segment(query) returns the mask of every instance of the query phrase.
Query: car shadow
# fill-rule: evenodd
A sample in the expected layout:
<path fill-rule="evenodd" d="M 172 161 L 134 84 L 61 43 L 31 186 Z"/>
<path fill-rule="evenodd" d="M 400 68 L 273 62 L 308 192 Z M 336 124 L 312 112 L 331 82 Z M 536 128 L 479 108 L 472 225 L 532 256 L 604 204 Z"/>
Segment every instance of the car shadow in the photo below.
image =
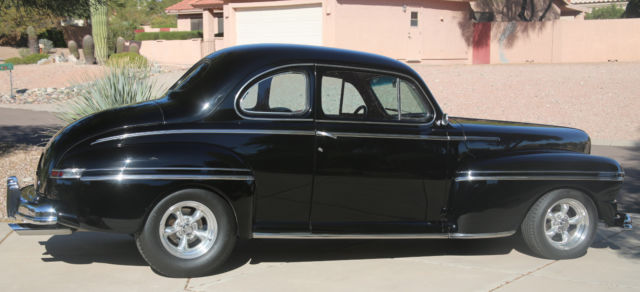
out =
<path fill-rule="evenodd" d="M 498 255 L 507 254 L 514 250 L 526 250 L 523 244 L 515 237 L 510 238 L 467 240 L 239 240 L 231 256 L 226 262 L 216 273 L 221 273 L 236 269 L 246 264 L 257 264 L 265 262 L 295 262 L 393 258 L 453 255 Z M 134 239 L 128 235 L 93 232 L 77 232 L 70 235 L 60 235 L 52 236 L 49 240 L 41 242 L 45 249 L 42 260 L 48 262 L 54 262 L 58 261 L 73 264 L 105 263 L 119 265 L 143 266 L 147 264 L 137 250 Z"/>
<path fill-rule="evenodd" d="M 281 240 L 272 239 L 239 240 L 233 252 L 225 263 L 211 275 L 228 272 L 249 264 L 256 264 L 274 262 L 304 262 L 350 260 L 382 259 L 420 257 L 455 256 L 506 255 L 514 250 L 523 254 L 535 257 L 519 236 L 515 235 L 511 237 L 495 239 L 456 240 L 421 239 L 407 240 Z M 46 262 L 55 262 L 59 261 L 71 264 L 81 264 L 102 263 L 133 266 L 149 266 L 138 252 L 133 236 L 119 234 L 92 232 L 77 232 L 70 235 L 61 235 L 53 236 L 48 240 L 40 243 L 46 248 L 42 260 Z M 640 232 L 624 231 L 601 228 L 591 248 L 608 248 L 625 257 L 640 258 L 640 252 L 635 247 L 640 239 Z"/>

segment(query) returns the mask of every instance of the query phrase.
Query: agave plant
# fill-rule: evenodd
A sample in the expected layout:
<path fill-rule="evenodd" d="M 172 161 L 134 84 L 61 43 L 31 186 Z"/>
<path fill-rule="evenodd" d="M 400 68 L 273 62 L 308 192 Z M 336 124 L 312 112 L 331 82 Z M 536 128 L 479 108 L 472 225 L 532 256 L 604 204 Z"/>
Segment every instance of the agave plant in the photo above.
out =
<path fill-rule="evenodd" d="M 104 76 L 96 80 L 84 84 L 79 91 L 78 96 L 67 104 L 65 104 L 65 108 L 58 115 L 59 118 L 69 123 L 88 115 L 108 109 L 155 99 L 154 93 L 163 92 L 164 86 L 160 86 L 150 76 L 151 69 L 149 65 L 143 66 L 136 64 L 126 64 L 122 63 L 106 67 Z"/>

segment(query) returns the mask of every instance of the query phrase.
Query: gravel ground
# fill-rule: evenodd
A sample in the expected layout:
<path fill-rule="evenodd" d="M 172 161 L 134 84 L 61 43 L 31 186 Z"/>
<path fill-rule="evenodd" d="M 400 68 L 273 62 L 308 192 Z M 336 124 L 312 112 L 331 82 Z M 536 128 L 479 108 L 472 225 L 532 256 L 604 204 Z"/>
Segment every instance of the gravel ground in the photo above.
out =
<path fill-rule="evenodd" d="M 0 142 L 0 218 L 6 218 L 6 189 L 7 191 L 6 179 L 11 175 L 16 176 L 22 186 L 33 184 L 37 165 L 42 149 L 42 147 L 22 145 L 16 145 Z"/>
<path fill-rule="evenodd" d="M 640 67 L 640 63 L 599 63 L 595 64 L 545 64 L 430 66 L 424 65 L 413 65 L 414 69 L 421 75 L 433 93 L 442 109 L 453 116 L 519 121 L 567 126 L 583 129 L 592 137 L 592 141 L 598 144 L 629 146 L 640 143 Z"/>

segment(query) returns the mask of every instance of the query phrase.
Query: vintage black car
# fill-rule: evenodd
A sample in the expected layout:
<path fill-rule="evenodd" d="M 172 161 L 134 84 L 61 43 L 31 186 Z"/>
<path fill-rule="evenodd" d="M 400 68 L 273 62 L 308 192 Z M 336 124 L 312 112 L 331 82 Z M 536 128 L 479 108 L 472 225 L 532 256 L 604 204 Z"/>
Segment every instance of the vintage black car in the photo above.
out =
<path fill-rule="evenodd" d="M 287 45 L 255 45 L 227 48 L 198 61 L 161 99 L 100 112 L 72 123 L 53 137 L 45 148 L 38 165 L 36 185 L 19 188 L 16 178 L 9 178 L 8 213 L 20 222 L 11 226 L 18 234 L 65 234 L 74 231 L 105 231 L 134 235 L 140 252 L 154 269 L 171 277 L 207 274 L 224 262 L 238 238 L 322 239 L 491 238 L 520 234 L 533 252 L 541 257 L 558 259 L 582 256 L 592 242 L 599 220 L 611 226 L 631 228 L 630 217 L 617 211 L 615 198 L 623 182 L 624 170 L 612 159 L 590 155 L 590 137 L 581 130 L 555 126 L 447 117 L 417 73 L 402 62 L 376 55 L 330 48 Z"/>

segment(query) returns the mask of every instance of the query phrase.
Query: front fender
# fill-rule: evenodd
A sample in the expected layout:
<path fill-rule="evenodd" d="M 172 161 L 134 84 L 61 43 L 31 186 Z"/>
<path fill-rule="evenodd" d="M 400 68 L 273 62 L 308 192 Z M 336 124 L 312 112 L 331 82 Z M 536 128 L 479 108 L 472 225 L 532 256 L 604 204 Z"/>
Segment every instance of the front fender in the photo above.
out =
<path fill-rule="evenodd" d="M 541 196 L 555 189 L 568 188 L 583 192 L 593 200 L 598 210 L 598 217 L 613 226 L 616 214 L 615 198 L 621 187 L 624 173 L 616 161 L 608 158 L 572 152 L 554 152 L 550 153 L 524 153 L 501 157 L 486 158 L 468 162 L 460 165 L 453 178 L 448 213 L 449 222 L 454 222 L 459 233 L 476 233 L 514 231 L 518 229 L 529 209 Z"/>

